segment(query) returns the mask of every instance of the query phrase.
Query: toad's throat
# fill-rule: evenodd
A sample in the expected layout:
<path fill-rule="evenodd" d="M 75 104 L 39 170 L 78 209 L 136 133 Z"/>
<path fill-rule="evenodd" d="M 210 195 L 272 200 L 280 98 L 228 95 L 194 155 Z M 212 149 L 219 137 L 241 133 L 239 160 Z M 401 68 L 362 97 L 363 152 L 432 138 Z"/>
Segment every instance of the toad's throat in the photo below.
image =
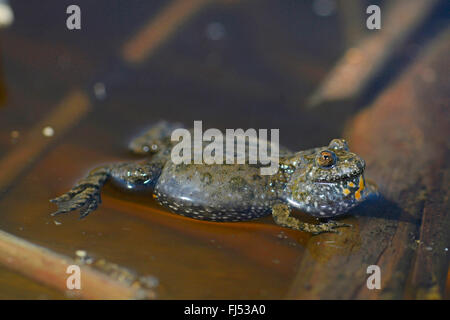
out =
<path fill-rule="evenodd" d="M 354 193 L 355 197 L 356 200 L 360 201 L 362 198 L 361 192 L 365 189 L 365 184 L 363 175 L 360 175 L 359 179 L 358 188 Z"/>
<path fill-rule="evenodd" d="M 344 196 L 349 196 L 353 195 L 356 200 L 359 201 L 363 200 L 363 193 L 362 193 L 365 188 L 365 183 L 363 175 L 361 174 L 356 179 L 348 181 L 345 183 L 341 184 L 342 192 Z"/>

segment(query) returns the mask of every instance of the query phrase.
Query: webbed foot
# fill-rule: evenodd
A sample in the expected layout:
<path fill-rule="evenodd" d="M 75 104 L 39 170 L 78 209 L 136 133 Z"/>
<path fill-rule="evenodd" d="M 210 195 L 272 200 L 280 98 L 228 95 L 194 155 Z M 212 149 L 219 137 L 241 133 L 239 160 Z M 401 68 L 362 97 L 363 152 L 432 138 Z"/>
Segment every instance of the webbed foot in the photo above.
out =
<path fill-rule="evenodd" d="M 333 233 L 338 233 L 337 228 L 346 227 L 350 227 L 351 225 L 338 222 L 334 221 L 330 221 L 323 223 L 318 224 L 314 224 L 303 222 L 296 218 L 291 216 L 291 209 L 287 204 L 283 203 L 278 203 L 272 206 L 272 215 L 275 221 L 279 225 L 296 230 L 303 231 L 311 233 L 315 235 L 328 232 Z"/>
<path fill-rule="evenodd" d="M 57 211 L 51 214 L 53 216 L 61 214 L 70 212 L 77 209 L 80 209 L 80 219 L 83 218 L 96 209 L 101 202 L 100 193 L 100 189 L 90 186 L 86 186 L 85 188 L 77 187 L 59 197 L 49 200 L 53 203 L 56 203 L 58 207 Z"/>
<path fill-rule="evenodd" d="M 54 216 L 70 212 L 77 209 L 80 209 L 80 219 L 84 218 L 91 212 L 95 210 L 101 202 L 100 191 L 101 187 L 105 183 L 109 176 L 109 172 L 108 168 L 101 168 L 94 171 L 85 178 L 80 181 L 76 186 L 66 193 L 56 198 L 50 200 L 50 202 L 57 204 L 58 210 L 50 215 Z"/>
<path fill-rule="evenodd" d="M 328 221 L 328 222 L 317 224 L 309 224 L 309 226 L 310 232 L 316 235 L 322 233 L 328 233 L 326 232 L 335 233 L 339 233 L 339 231 L 335 229 L 345 227 L 351 227 L 352 225 L 334 221 Z"/>

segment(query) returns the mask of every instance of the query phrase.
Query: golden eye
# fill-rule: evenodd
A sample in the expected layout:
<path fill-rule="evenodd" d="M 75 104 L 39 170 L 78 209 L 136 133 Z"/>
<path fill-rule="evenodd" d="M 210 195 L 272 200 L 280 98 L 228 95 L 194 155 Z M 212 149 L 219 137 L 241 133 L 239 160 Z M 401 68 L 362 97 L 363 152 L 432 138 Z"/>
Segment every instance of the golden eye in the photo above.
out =
<path fill-rule="evenodd" d="M 330 151 L 322 151 L 317 158 L 317 162 L 319 166 L 326 168 L 330 167 L 334 165 L 336 160 L 336 157 L 334 153 Z"/>

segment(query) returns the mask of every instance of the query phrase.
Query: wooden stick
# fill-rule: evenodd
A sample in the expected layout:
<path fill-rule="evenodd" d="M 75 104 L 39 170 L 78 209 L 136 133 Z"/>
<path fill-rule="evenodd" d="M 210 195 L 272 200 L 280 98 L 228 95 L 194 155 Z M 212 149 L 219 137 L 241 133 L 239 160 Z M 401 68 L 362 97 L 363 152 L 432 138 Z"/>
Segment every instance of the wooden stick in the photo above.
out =
<path fill-rule="evenodd" d="M 62 135 L 76 125 L 81 118 L 90 110 L 91 104 L 88 96 L 81 91 L 76 90 L 71 92 L 60 102 L 58 106 L 30 129 L 23 141 L 19 144 L 10 152 L 5 155 L 0 161 L 0 194 L 6 191 L 12 185 L 19 175 L 23 173 L 47 148 L 58 137 Z M 51 136 L 44 136 L 43 129 L 48 126 L 51 128 Z"/>
<path fill-rule="evenodd" d="M 142 62 L 146 59 L 158 48 L 172 36 L 180 25 L 195 14 L 199 12 L 201 8 L 212 2 L 212 0 L 174 0 L 165 7 L 152 19 L 133 37 L 124 45 L 122 52 L 122 56 L 125 61 L 131 64 L 137 64 Z"/>
<path fill-rule="evenodd" d="M 97 270 L 86 265 L 81 264 L 70 258 L 53 252 L 49 250 L 26 241 L 3 231 L 0 231 L 0 263 L 7 267 L 41 283 L 62 291 L 69 291 L 82 298 L 89 299 L 152 299 L 156 297 L 155 293 L 151 290 L 140 287 L 133 287 L 112 278 Z M 67 269 L 71 265 L 79 265 L 81 272 L 81 289 L 68 290 L 66 283 L 70 274 L 66 273 Z"/>
<path fill-rule="evenodd" d="M 324 102 L 338 100 L 350 99 L 358 95 L 368 84 L 373 77 L 385 64 L 394 53 L 399 48 L 406 42 L 409 37 L 425 19 L 438 0 L 397 0 L 387 11 L 385 15 L 382 10 L 382 25 L 380 30 L 373 30 L 371 35 L 364 38 L 353 47 L 349 48 L 314 94 L 309 99 L 308 103 L 310 107 L 314 107 Z"/>
<path fill-rule="evenodd" d="M 435 299 L 444 298 L 448 264 L 448 245 L 450 241 L 450 212 L 449 201 L 450 179 L 448 143 L 450 132 L 450 120 L 448 107 L 450 87 L 447 71 L 447 58 L 450 47 L 450 29 L 446 29 L 432 41 L 423 53 L 390 88 L 386 89 L 369 107 L 359 113 L 346 130 L 351 149 L 365 159 L 367 164 L 366 175 L 377 183 L 383 198 L 378 201 L 355 208 L 351 223 L 354 227 L 341 230 L 342 235 L 327 235 L 335 246 L 351 248 L 344 254 L 331 257 L 324 247 L 317 246 L 318 238 L 312 238 L 308 245 L 309 249 L 302 259 L 288 297 L 300 299 Z M 381 289 L 370 290 L 366 284 L 368 278 L 367 269 L 369 265 L 378 265 L 381 271 Z M 317 256 L 309 254 L 316 244 Z"/>

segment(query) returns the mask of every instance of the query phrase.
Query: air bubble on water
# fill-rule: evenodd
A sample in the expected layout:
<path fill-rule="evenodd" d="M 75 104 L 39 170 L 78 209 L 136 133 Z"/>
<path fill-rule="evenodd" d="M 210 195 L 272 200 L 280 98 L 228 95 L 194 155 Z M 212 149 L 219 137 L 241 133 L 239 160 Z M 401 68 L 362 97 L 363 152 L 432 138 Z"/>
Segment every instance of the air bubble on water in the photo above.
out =
<path fill-rule="evenodd" d="M 0 27 L 3 27 L 8 26 L 12 24 L 14 20 L 14 16 L 13 12 L 8 4 L 3 1 L 1 2 L 0 3 Z"/>
<path fill-rule="evenodd" d="M 281 239 L 287 239 L 288 237 L 282 230 L 278 235 L 277 233 L 277 237 Z"/>
<path fill-rule="evenodd" d="M 94 259 L 87 254 L 87 251 L 83 250 L 76 250 L 75 253 L 76 256 L 79 261 L 86 264 L 92 264 L 94 261 Z"/>
<path fill-rule="evenodd" d="M 52 137 L 54 134 L 55 133 L 53 128 L 51 126 L 47 126 L 43 128 L 42 133 L 45 137 Z"/>
<path fill-rule="evenodd" d="M 101 82 L 98 82 L 94 84 L 94 93 L 97 99 L 102 100 L 104 100 L 106 97 L 106 89 L 105 84 Z"/>
<path fill-rule="evenodd" d="M 85 258 L 87 256 L 87 252 L 84 250 L 76 250 L 75 254 L 76 254 L 77 257 L 81 258 Z"/>

